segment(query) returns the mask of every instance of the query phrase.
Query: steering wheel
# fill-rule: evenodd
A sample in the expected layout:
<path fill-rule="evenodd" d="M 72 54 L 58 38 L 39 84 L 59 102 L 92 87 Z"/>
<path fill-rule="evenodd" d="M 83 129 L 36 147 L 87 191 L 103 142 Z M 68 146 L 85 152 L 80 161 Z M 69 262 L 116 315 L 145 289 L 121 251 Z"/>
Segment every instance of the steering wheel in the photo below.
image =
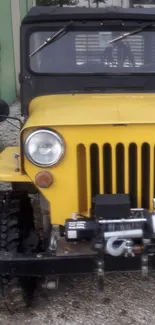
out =
<path fill-rule="evenodd" d="M 134 56 L 129 46 L 122 42 L 117 42 L 112 44 L 111 44 L 105 48 L 102 58 L 102 59 L 104 62 L 105 66 L 110 67 L 116 67 L 123 68 L 125 62 L 127 59 L 133 68 L 135 67 L 135 61 Z M 116 57 L 115 55 L 116 52 Z"/>

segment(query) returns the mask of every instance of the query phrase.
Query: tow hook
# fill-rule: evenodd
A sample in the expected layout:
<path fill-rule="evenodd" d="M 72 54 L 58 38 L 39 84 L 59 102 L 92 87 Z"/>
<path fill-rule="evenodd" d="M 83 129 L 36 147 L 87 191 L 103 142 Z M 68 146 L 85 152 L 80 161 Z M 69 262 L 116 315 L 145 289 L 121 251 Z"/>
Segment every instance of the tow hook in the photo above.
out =
<path fill-rule="evenodd" d="M 110 238 L 109 238 L 106 244 L 106 250 L 110 255 L 115 257 L 123 255 L 126 257 L 130 256 L 134 257 L 135 255 L 133 251 L 134 245 L 133 241 L 130 239 L 119 239 L 119 237 L 112 237 Z M 113 244 L 119 241 L 121 241 L 121 244 L 118 246 L 117 246 Z"/>

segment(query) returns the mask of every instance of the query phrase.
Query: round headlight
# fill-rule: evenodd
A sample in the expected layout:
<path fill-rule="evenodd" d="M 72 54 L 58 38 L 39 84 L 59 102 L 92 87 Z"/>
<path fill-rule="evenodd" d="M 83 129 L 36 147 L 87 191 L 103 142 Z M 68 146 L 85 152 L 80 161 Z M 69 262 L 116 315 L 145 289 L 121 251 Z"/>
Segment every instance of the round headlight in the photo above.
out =
<path fill-rule="evenodd" d="M 64 154 L 64 142 L 60 135 L 52 131 L 44 129 L 41 130 L 38 130 L 30 134 L 27 138 L 25 142 L 25 153 L 28 159 L 33 163 L 38 166 L 43 167 L 48 167 L 54 165 L 59 162 L 59 161 L 62 157 Z"/>

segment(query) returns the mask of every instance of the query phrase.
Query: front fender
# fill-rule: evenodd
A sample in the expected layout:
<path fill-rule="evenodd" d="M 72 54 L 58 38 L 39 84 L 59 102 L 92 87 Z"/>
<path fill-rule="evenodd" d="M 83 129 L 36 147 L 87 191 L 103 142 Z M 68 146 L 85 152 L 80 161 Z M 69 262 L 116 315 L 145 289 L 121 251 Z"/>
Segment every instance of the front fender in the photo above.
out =
<path fill-rule="evenodd" d="M 0 181 L 3 182 L 26 182 L 30 183 L 32 182 L 28 175 L 24 174 L 22 174 L 21 170 L 17 171 L 16 170 L 16 164 L 14 156 L 15 153 L 18 153 L 20 157 L 20 148 L 18 147 L 6 147 L 0 154 Z M 19 163 L 19 168 L 20 166 L 20 161 Z"/>

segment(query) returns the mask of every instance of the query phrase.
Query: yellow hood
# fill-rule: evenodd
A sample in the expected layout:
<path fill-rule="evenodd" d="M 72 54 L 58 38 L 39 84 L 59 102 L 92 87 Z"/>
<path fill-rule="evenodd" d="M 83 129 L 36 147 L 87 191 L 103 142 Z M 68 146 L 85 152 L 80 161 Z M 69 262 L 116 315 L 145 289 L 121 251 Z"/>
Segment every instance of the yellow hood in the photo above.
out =
<path fill-rule="evenodd" d="M 53 95 L 37 97 L 37 98 L 31 101 L 29 109 L 30 116 L 26 123 L 25 127 L 56 126 L 79 125 L 93 125 L 116 124 L 126 124 L 155 123 L 155 94 L 88 94 L 82 95 L 76 94 L 78 95 Z"/>

